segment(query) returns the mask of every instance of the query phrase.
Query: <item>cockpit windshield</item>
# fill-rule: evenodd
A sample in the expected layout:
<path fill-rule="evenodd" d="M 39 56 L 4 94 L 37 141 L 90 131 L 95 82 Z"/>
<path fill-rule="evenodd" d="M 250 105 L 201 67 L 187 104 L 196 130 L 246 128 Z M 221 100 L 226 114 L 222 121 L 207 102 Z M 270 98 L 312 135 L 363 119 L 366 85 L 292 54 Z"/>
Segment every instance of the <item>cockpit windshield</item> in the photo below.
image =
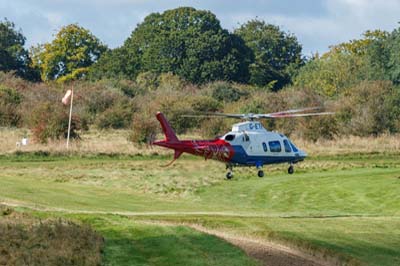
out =
<path fill-rule="evenodd" d="M 293 152 L 298 152 L 298 148 L 289 140 L 290 145 L 292 148 Z"/>

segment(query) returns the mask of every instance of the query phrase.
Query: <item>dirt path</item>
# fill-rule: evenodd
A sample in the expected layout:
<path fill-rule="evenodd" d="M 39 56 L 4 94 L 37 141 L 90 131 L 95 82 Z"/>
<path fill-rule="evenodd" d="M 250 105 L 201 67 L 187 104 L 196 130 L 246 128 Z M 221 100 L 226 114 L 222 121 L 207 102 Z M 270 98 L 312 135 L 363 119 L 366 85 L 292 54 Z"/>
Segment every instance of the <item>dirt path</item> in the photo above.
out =
<path fill-rule="evenodd" d="M 161 221 L 157 222 L 153 221 L 143 221 L 143 223 L 165 226 L 186 226 L 198 231 L 218 237 L 240 248 L 249 256 L 258 260 L 265 266 L 330 266 L 339 264 L 334 259 L 329 261 L 308 254 L 299 250 L 275 243 L 264 240 L 240 236 L 218 230 L 210 229 L 204 227 L 200 225 L 184 223 L 174 223 Z"/>
<path fill-rule="evenodd" d="M 319 257 L 310 255 L 297 249 L 292 248 L 264 240 L 240 236 L 218 230 L 210 229 L 194 224 L 165 222 L 161 221 L 137 221 L 140 222 L 164 226 L 186 226 L 198 231 L 208 234 L 216 236 L 244 250 L 248 256 L 252 257 L 260 261 L 262 265 L 271 266 L 324 266 L 337 265 L 339 262 L 332 258 L 328 261 Z M 221 212 L 135 212 L 112 212 L 102 211 L 80 210 L 72 210 L 60 208 L 45 208 L 18 202 L 8 202 L 0 201 L 0 205 L 4 205 L 12 207 L 22 207 L 39 211 L 45 211 L 71 213 L 94 214 L 108 214 L 132 216 L 153 216 L 189 214 L 198 215 L 210 215 L 233 216 L 238 216 L 237 214 Z M 256 215 L 240 215 L 244 217 L 259 217 Z"/>

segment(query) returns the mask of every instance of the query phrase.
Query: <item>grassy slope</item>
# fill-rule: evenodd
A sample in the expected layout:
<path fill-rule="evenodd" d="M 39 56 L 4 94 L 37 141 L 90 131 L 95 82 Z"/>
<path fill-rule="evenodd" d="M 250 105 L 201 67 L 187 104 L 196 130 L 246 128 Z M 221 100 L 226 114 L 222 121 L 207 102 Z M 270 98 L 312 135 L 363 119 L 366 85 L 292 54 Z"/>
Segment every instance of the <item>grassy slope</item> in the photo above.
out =
<path fill-rule="evenodd" d="M 246 256 L 244 252 L 238 248 L 216 237 L 199 232 L 184 226 L 162 226 L 133 221 L 127 217 L 116 215 L 67 214 L 59 213 L 46 213 L 34 211 L 34 215 L 43 218 L 58 216 L 86 223 L 93 227 L 98 232 L 104 236 L 105 240 L 105 244 L 103 253 L 104 261 L 104 265 L 114 265 L 118 266 L 131 265 L 150 265 L 154 266 L 173 265 L 221 265 L 253 266 L 258 265 L 258 262 Z"/>
<path fill-rule="evenodd" d="M 26 158 L 21 162 L 12 157 L 4 157 L 0 159 L 0 200 L 16 200 L 48 207 L 57 207 L 78 210 L 131 211 L 220 211 L 258 216 L 265 216 L 265 218 L 214 217 L 179 217 L 173 219 L 193 221 L 210 226 L 222 227 L 243 234 L 251 233 L 256 236 L 272 238 L 322 250 L 328 249 L 349 256 L 353 256 L 372 265 L 389 265 L 398 264 L 400 255 L 400 221 L 400 169 L 398 163 L 398 154 L 370 154 L 330 157 L 320 157 L 310 160 L 299 166 L 297 174 L 293 176 L 283 175 L 284 167 L 272 167 L 267 178 L 261 179 L 254 177 L 254 172 L 247 169 L 240 169 L 236 179 L 231 182 L 222 180 L 223 166 L 213 162 L 207 163 L 187 157 L 170 169 L 158 167 L 166 162 L 165 158 L 149 157 L 139 160 L 128 158 L 57 158 L 47 162 L 36 161 Z M 160 228 L 160 235 L 179 235 L 182 229 L 176 229 Z M 148 231 L 155 231 L 145 226 L 138 235 L 146 235 Z M 329 218 L 314 218 L 320 216 L 333 216 Z M 347 216 L 346 218 L 334 218 L 334 216 Z M 167 239 L 164 248 L 169 245 Z"/>

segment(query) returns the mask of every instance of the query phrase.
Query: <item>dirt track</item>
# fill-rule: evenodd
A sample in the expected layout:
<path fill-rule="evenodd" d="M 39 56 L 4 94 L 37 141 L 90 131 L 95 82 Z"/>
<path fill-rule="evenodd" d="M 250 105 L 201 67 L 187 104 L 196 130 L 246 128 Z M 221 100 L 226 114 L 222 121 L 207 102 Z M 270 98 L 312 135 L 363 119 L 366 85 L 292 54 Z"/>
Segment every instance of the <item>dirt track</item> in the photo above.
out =
<path fill-rule="evenodd" d="M 269 242 L 261 241 L 249 238 L 240 237 L 229 235 L 223 232 L 213 230 L 209 230 L 198 226 L 190 226 L 190 227 L 203 232 L 214 235 L 223 239 L 229 242 L 245 251 L 247 255 L 256 259 L 262 262 L 262 265 L 269 266 L 314 266 L 331 265 L 326 262 L 318 259 L 302 252 L 298 250 L 293 249 Z"/>
<path fill-rule="evenodd" d="M 337 264 L 329 262 L 310 255 L 298 250 L 274 243 L 247 237 L 241 237 L 217 230 L 211 230 L 199 225 L 182 223 L 184 224 L 165 222 L 157 222 L 151 221 L 146 223 L 167 226 L 175 226 L 180 225 L 187 226 L 198 231 L 216 236 L 240 248 L 245 251 L 247 255 L 260 261 L 265 266 L 329 266 Z"/>

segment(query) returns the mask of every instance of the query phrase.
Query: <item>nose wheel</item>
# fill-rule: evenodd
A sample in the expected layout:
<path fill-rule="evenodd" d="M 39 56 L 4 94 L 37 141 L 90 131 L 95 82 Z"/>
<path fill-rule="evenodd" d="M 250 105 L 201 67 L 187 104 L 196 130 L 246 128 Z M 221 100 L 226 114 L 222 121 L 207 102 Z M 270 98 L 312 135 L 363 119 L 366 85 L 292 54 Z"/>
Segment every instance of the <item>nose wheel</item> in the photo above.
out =
<path fill-rule="evenodd" d="M 264 177 L 264 171 L 263 170 L 259 170 L 257 174 L 259 178 L 260 176 L 260 178 Z"/>
<path fill-rule="evenodd" d="M 226 178 L 229 180 L 233 178 L 233 173 L 231 172 L 229 172 L 226 174 Z"/>
<path fill-rule="evenodd" d="M 226 175 L 226 178 L 229 180 L 233 178 L 233 170 L 231 165 L 227 165 L 226 168 L 227 170 L 228 168 L 228 171 Z"/>
<path fill-rule="evenodd" d="M 294 169 L 293 165 L 290 165 L 288 169 L 288 174 L 293 174 L 294 173 Z"/>

